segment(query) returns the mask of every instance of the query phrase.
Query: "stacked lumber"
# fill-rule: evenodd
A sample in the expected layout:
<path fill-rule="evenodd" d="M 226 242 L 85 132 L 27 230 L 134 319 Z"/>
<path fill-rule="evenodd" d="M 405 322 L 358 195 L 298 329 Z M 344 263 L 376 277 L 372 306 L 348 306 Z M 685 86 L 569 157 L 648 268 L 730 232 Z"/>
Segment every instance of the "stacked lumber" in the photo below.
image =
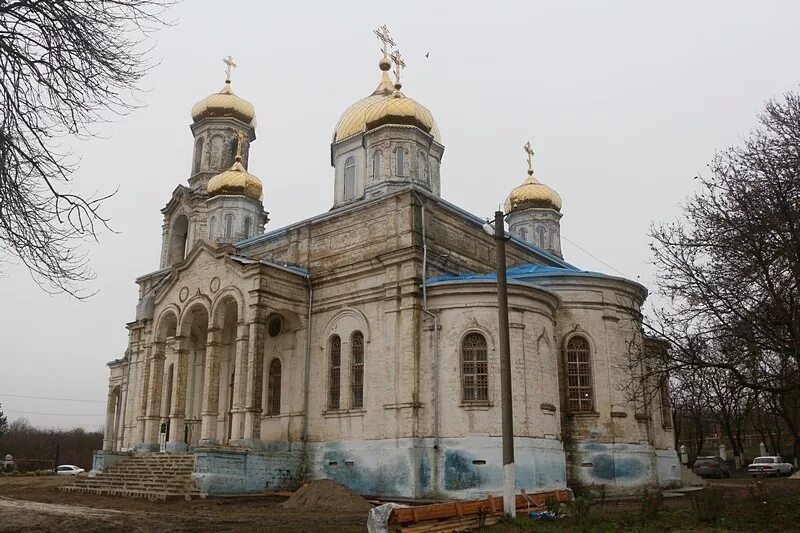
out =
<path fill-rule="evenodd" d="M 503 514 L 503 497 L 491 496 L 483 500 L 455 501 L 414 507 L 398 508 L 393 510 L 388 523 L 397 531 L 404 533 L 455 532 L 472 530 L 482 526 L 496 523 Z M 573 498 L 570 490 L 557 490 L 530 494 L 523 493 L 516 496 L 516 509 L 524 511 L 542 510 L 549 502 L 568 503 Z"/>

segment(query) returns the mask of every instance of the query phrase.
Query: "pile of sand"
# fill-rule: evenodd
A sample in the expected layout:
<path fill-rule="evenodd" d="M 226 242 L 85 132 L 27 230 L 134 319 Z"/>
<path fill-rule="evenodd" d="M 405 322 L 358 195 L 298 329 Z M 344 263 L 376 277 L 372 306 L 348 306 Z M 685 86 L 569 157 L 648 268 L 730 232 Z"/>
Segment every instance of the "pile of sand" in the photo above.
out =
<path fill-rule="evenodd" d="M 798 470 L 790 476 L 788 477 L 791 479 L 800 479 L 800 470 Z"/>
<path fill-rule="evenodd" d="M 335 481 L 328 479 L 322 479 L 313 481 L 300 487 L 290 498 L 281 504 L 284 508 L 293 509 L 358 512 L 368 512 L 373 506 L 357 493 L 345 486 Z"/>

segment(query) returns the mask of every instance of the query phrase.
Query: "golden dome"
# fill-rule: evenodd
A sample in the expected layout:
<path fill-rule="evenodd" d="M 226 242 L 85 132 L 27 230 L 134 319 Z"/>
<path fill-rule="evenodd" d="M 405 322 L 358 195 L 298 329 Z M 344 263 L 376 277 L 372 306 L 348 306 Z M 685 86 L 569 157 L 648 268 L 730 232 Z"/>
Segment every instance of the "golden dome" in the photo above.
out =
<path fill-rule="evenodd" d="M 208 183 L 207 190 L 209 196 L 226 195 L 242 195 L 255 200 L 260 200 L 262 193 L 262 183 L 257 177 L 247 172 L 241 163 L 241 156 L 237 155 L 234 164 L 227 170 L 211 178 Z"/>
<path fill-rule="evenodd" d="M 230 117 L 238 119 L 248 124 L 252 122 L 255 117 L 255 109 L 251 103 L 235 95 L 232 90 L 229 78 L 220 92 L 208 96 L 194 105 L 191 112 L 193 121 L 197 121 L 209 117 Z"/>
<path fill-rule="evenodd" d="M 547 208 L 560 211 L 562 205 L 562 201 L 558 193 L 546 185 L 538 181 L 531 171 L 524 182 L 519 186 L 513 189 L 506 200 L 505 207 L 506 212 L 518 211 L 530 208 Z"/>
<path fill-rule="evenodd" d="M 335 128 L 333 136 L 334 143 L 365 132 L 385 124 L 397 124 L 415 126 L 432 135 L 437 144 L 442 142 L 439 130 L 430 111 L 412 98 L 407 97 L 392 84 L 387 73 L 390 67 L 388 59 L 384 57 L 378 64 L 383 72 L 381 82 L 373 93 L 350 106 L 342 115 Z"/>

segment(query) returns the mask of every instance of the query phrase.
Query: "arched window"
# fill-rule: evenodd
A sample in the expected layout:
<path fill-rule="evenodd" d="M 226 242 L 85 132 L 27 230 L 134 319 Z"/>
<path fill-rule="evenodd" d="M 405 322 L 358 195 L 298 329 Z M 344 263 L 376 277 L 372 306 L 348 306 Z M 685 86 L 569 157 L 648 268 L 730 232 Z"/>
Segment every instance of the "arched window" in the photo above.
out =
<path fill-rule="evenodd" d="M 226 166 L 229 167 L 233 165 L 235 161 L 235 158 L 238 152 L 238 138 L 233 138 L 230 143 L 229 152 L 229 156 L 227 160 Z"/>
<path fill-rule="evenodd" d="M 397 148 L 395 151 L 396 173 L 398 177 L 405 175 L 405 150 L 402 148 Z"/>
<path fill-rule="evenodd" d="M 662 426 L 665 428 L 672 428 L 673 424 L 671 400 L 669 394 L 669 390 L 668 381 L 666 380 L 661 384 L 660 391 Z"/>
<path fill-rule="evenodd" d="M 249 238 L 251 235 L 252 223 L 252 219 L 249 217 L 245 217 L 244 222 L 244 238 Z"/>
<path fill-rule="evenodd" d="M 216 217 L 212 217 L 210 220 L 209 227 L 209 238 L 211 239 L 215 239 L 217 238 L 216 231 L 216 223 L 217 225 Z"/>
<path fill-rule="evenodd" d="M 487 343 L 485 337 L 479 333 L 470 333 L 464 338 L 461 348 L 462 378 L 462 397 L 464 402 L 488 402 L 488 364 Z"/>
<path fill-rule="evenodd" d="M 169 262 L 170 266 L 184 259 L 187 251 L 188 235 L 188 217 L 184 214 L 180 214 L 173 222 L 170 235 Z"/>
<path fill-rule="evenodd" d="M 281 361 L 275 357 L 270 363 L 268 371 L 267 394 L 267 415 L 276 415 L 280 414 L 281 406 Z"/>
<path fill-rule="evenodd" d="M 211 139 L 210 148 L 210 166 L 211 170 L 220 170 L 222 165 L 223 147 L 224 142 L 222 136 L 216 135 Z"/>
<path fill-rule="evenodd" d="M 351 408 L 363 408 L 364 384 L 364 335 L 359 331 L 355 331 L 351 336 Z"/>
<path fill-rule="evenodd" d="M 375 151 L 373 155 L 372 162 L 372 174 L 373 178 L 377 179 L 380 177 L 381 169 L 381 151 Z"/>
<path fill-rule="evenodd" d="M 568 342 L 566 347 L 568 403 L 570 411 L 574 413 L 587 412 L 594 412 L 590 344 L 584 336 L 574 336 Z"/>
<path fill-rule="evenodd" d="M 544 226 L 540 224 L 537 228 L 537 231 L 539 239 L 537 245 L 543 248 L 546 248 L 547 246 L 546 234 L 546 230 Z"/>
<path fill-rule="evenodd" d="M 340 407 L 340 395 L 341 347 L 341 338 L 337 335 L 333 335 L 329 341 L 329 375 L 328 410 L 338 410 Z"/>
<path fill-rule="evenodd" d="M 527 236 L 528 238 L 527 229 L 523 227 L 519 231 L 519 235 L 520 239 L 527 242 Z"/>
<path fill-rule="evenodd" d="M 344 200 L 352 199 L 355 195 L 356 173 L 356 163 L 354 157 L 350 157 L 345 161 L 344 170 Z"/>
<path fill-rule="evenodd" d="M 234 218 L 232 214 L 226 214 L 225 217 L 225 232 L 224 237 L 228 238 L 232 237 L 233 233 L 233 226 Z"/>
<path fill-rule="evenodd" d="M 196 140 L 195 147 L 193 167 L 193 171 L 192 174 L 196 174 L 200 172 L 202 163 L 203 149 L 203 141 L 202 137 Z"/>

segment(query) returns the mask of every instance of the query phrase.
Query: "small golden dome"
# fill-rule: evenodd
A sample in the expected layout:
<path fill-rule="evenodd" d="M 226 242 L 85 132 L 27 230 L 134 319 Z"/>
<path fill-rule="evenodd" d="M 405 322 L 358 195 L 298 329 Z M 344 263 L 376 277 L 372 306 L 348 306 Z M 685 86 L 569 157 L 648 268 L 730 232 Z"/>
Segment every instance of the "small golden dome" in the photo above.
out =
<path fill-rule="evenodd" d="M 191 112 L 193 121 L 197 121 L 209 117 L 230 117 L 238 119 L 249 124 L 255 119 L 255 109 L 251 103 L 239 97 L 232 92 L 230 79 L 227 79 L 221 92 L 210 95 L 194 105 Z"/>
<path fill-rule="evenodd" d="M 538 181 L 531 171 L 525 181 L 519 186 L 513 189 L 506 200 L 505 209 L 507 213 L 532 208 L 547 208 L 560 211 L 562 205 L 562 201 L 558 193 L 546 185 Z"/>
<path fill-rule="evenodd" d="M 379 63 L 382 73 L 381 82 L 373 93 L 350 106 L 342 115 L 335 128 L 333 136 L 334 143 L 385 124 L 398 124 L 415 126 L 432 135 L 435 141 L 441 144 L 441 136 L 437 125 L 430 111 L 423 105 L 401 93 L 390 80 L 387 72 L 390 67 L 388 60 L 384 57 Z"/>
<path fill-rule="evenodd" d="M 219 195 L 242 195 L 255 200 L 261 200 L 263 186 L 260 180 L 245 169 L 241 163 L 241 156 L 237 155 L 234 164 L 227 170 L 215 176 L 210 179 L 206 190 L 211 197 Z"/>

